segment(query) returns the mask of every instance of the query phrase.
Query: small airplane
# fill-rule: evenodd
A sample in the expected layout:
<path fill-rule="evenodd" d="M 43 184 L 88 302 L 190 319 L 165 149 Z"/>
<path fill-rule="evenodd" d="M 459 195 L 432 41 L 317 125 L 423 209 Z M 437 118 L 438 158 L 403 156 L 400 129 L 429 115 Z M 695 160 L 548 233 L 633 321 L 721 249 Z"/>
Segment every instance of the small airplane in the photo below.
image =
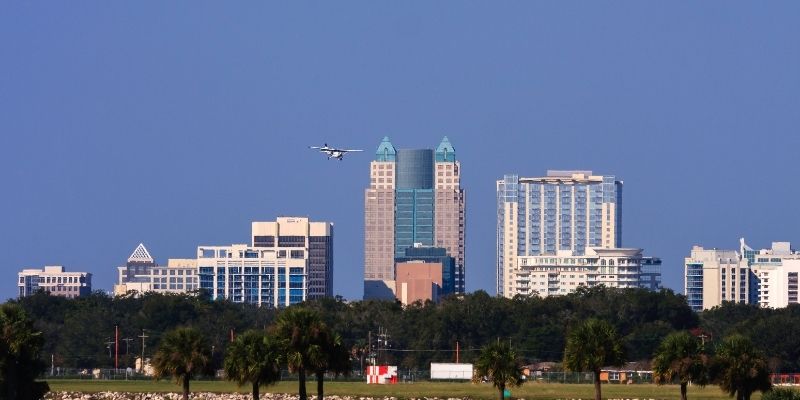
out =
<path fill-rule="evenodd" d="M 332 158 L 337 159 L 341 161 L 347 152 L 360 152 L 364 150 L 358 149 L 340 149 L 332 147 L 329 147 L 326 142 L 322 147 L 314 146 L 309 146 L 310 149 L 317 149 L 321 152 L 327 154 L 329 160 Z"/>

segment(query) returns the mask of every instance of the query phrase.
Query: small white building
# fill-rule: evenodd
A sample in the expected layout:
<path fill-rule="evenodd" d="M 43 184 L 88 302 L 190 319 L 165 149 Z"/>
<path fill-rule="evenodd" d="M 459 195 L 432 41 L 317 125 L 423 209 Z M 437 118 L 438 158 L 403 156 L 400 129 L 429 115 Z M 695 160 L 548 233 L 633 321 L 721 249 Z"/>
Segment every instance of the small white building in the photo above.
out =
<path fill-rule="evenodd" d="M 18 291 L 19 297 L 29 296 L 38 291 L 45 291 L 53 295 L 71 298 L 87 295 L 91 293 L 91 273 L 85 272 L 66 272 L 64 266 L 46 266 L 42 269 L 24 269 L 18 273 Z"/>

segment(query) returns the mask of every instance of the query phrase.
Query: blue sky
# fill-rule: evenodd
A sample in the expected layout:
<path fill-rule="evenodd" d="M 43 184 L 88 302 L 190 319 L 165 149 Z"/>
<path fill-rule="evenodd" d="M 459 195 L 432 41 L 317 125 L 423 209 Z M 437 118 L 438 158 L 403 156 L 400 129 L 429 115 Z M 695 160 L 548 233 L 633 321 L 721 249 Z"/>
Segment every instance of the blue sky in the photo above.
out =
<path fill-rule="evenodd" d="M 368 162 L 385 134 L 400 148 L 434 147 L 447 134 L 461 162 L 467 198 L 467 289 L 494 292 L 495 250 L 495 180 L 510 171 L 533 177 L 551 169 L 588 169 L 625 180 L 623 244 L 663 258 L 664 283 L 670 288 L 682 289 L 682 262 L 693 244 L 734 249 L 742 235 L 755 247 L 767 247 L 772 240 L 799 240 L 798 134 L 800 127 L 800 7 L 799 2 L 234 2 L 4 2 L 0 3 L 0 238 L 3 250 L 0 298 L 15 297 L 17 269 L 56 264 L 93 273 L 95 288 L 111 290 L 116 269 L 141 241 L 158 260 L 193 256 L 197 245 L 247 243 L 251 220 L 270 220 L 280 215 L 302 215 L 335 223 L 335 293 L 353 299 L 361 297 L 363 269 L 363 192 L 368 183 Z M 369 150 L 332 163 L 306 148 L 323 142 Z"/>

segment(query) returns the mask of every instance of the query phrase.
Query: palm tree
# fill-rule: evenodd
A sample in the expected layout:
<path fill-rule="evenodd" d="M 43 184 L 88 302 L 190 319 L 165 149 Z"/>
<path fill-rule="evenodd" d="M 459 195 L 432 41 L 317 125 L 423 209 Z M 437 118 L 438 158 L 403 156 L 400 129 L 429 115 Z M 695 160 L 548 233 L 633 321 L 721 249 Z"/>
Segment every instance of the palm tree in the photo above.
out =
<path fill-rule="evenodd" d="M 499 391 L 499 399 L 503 400 L 505 390 L 507 386 L 518 386 L 523 383 L 522 376 L 522 369 L 521 364 L 516 354 L 508 343 L 499 340 L 496 342 L 483 347 L 475 366 L 475 379 L 486 376 Z"/>
<path fill-rule="evenodd" d="M 609 365 L 614 366 L 620 366 L 626 361 L 620 337 L 615 328 L 605 321 L 594 319 L 589 319 L 569 332 L 564 355 L 564 364 L 567 369 L 573 371 L 592 371 L 594 374 L 595 400 L 600 400 L 601 394 L 600 374 L 602 367 Z"/>
<path fill-rule="evenodd" d="M 188 400 L 190 380 L 199 375 L 210 373 L 211 357 L 210 347 L 205 338 L 198 329 L 190 328 L 178 328 L 166 333 L 162 339 L 158 349 L 153 358 L 153 366 L 156 380 L 166 376 L 172 376 L 183 388 L 183 400 Z"/>
<path fill-rule="evenodd" d="M 317 382 L 317 399 L 324 399 L 324 376 L 326 372 L 332 372 L 336 374 L 349 374 L 351 369 L 350 358 L 350 354 L 347 348 L 343 345 L 341 336 L 326 329 L 320 331 L 318 336 L 314 340 L 317 345 L 312 348 L 314 350 L 311 355 L 312 368 L 316 376 Z"/>
<path fill-rule="evenodd" d="M 289 307 L 278 316 L 276 327 L 276 332 L 281 341 L 285 354 L 285 361 L 291 371 L 297 373 L 299 377 L 299 394 L 300 400 L 307 400 L 305 381 L 307 372 L 312 371 L 315 360 L 319 360 L 323 350 L 318 338 L 327 331 L 327 327 L 316 312 L 300 307 Z"/>
<path fill-rule="evenodd" d="M 259 386 L 264 385 L 269 385 L 278 381 L 280 377 L 280 365 L 281 353 L 279 343 L 265 332 L 254 330 L 249 330 L 235 339 L 228 348 L 224 362 L 224 368 L 227 379 L 235 381 L 240 387 L 249 381 L 252 385 L 253 400 L 259 400 Z"/>
<path fill-rule="evenodd" d="M 716 348 L 716 358 L 712 366 L 712 376 L 714 381 L 731 396 L 735 396 L 737 400 L 749 400 L 753 392 L 758 391 L 767 392 L 771 387 L 766 359 L 753 345 L 749 338 L 736 334 L 724 339 Z"/>
<path fill-rule="evenodd" d="M 655 353 L 652 364 L 656 383 L 660 385 L 671 382 L 676 378 L 679 380 L 680 386 L 681 400 L 687 400 L 687 388 L 689 381 L 704 386 L 707 381 L 706 357 L 702 352 L 702 347 L 696 338 L 686 331 L 672 333 L 663 339 Z"/>
<path fill-rule="evenodd" d="M 0 399 L 15 399 L 26 400 L 41 399 L 50 390 L 47 382 L 36 382 L 37 378 L 42 376 L 46 369 L 44 364 L 41 360 L 41 349 L 44 343 L 44 339 L 41 332 L 35 330 L 33 322 L 27 315 L 20 305 L 12 303 L 0 304 Z"/>

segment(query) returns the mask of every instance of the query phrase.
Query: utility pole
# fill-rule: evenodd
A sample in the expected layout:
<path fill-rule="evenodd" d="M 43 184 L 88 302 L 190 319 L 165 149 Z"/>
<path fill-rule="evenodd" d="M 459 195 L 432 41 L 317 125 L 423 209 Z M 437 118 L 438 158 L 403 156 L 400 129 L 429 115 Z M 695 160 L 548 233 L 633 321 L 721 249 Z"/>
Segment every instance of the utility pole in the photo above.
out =
<path fill-rule="evenodd" d="M 373 367 L 376 363 L 375 362 L 375 355 L 373 351 L 373 349 L 371 337 L 371 331 L 369 331 L 368 334 L 368 355 L 369 365 Z"/>
<path fill-rule="evenodd" d="M 459 342 L 457 340 L 456 342 L 456 363 L 458 364 L 460 359 L 459 356 L 459 350 L 460 350 L 459 346 Z"/>
<path fill-rule="evenodd" d="M 126 342 L 125 353 L 126 365 L 130 366 L 129 364 L 130 362 L 129 343 L 134 339 L 130 338 L 123 338 L 122 340 Z"/>
<path fill-rule="evenodd" d="M 55 375 L 54 374 L 55 367 L 54 366 L 54 356 L 55 355 L 51 354 L 51 376 Z"/>
<path fill-rule="evenodd" d="M 109 352 L 109 358 L 112 358 L 112 349 L 111 345 L 115 344 L 114 343 L 114 341 L 112 341 L 110 337 L 109 337 L 105 343 L 107 348 Z"/>
<path fill-rule="evenodd" d="M 142 339 L 142 346 L 140 364 L 140 372 L 144 374 L 144 368 L 145 358 L 144 360 L 145 352 L 145 339 L 150 336 L 145 334 L 145 330 L 143 328 L 142 330 L 142 334 L 138 336 L 138 337 Z"/>
<path fill-rule="evenodd" d="M 119 368 L 118 364 L 119 346 L 119 329 L 118 325 L 115 325 L 115 358 L 114 356 L 115 362 L 115 371 Z"/>
<path fill-rule="evenodd" d="M 383 350 L 383 354 L 382 360 L 384 364 L 388 362 L 387 360 L 386 353 L 390 336 L 385 328 L 379 326 L 378 343 L 379 347 L 378 348 L 379 353 L 378 354 L 379 358 L 378 362 L 381 362 L 381 355 L 380 351 Z"/>

